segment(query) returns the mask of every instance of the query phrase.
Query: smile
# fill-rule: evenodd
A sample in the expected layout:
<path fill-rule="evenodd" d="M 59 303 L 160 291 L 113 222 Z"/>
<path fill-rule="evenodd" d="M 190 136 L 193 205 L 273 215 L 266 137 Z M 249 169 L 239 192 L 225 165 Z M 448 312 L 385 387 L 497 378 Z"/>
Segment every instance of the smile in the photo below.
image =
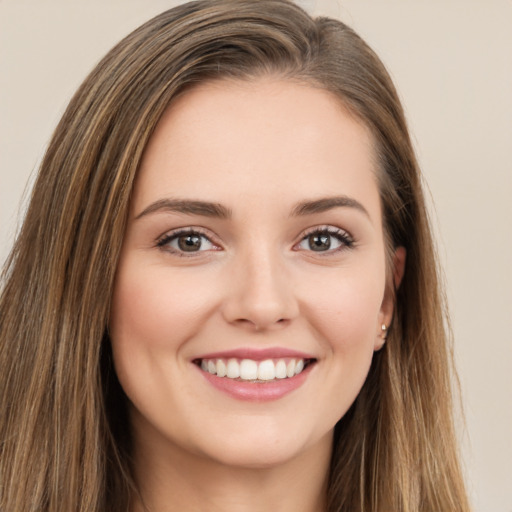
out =
<path fill-rule="evenodd" d="M 240 381 L 261 382 L 266 382 L 291 378 L 303 372 L 305 368 L 314 362 L 314 359 L 294 358 L 288 358 L 266 359 L 260 361 L 246 358 L 242 359 L 232 358 L 227 359 L 223 358 L 207 359 L 208 358 L 200 359 L 194 361 L 203 371 L 216 376 Z"/>
<path fill-rule="evenodd" d="M 307 353 L 282 347 L 264 348 L 240 348 L 231 350 L 199 355 L 190 361 L 209 385 L 236 400 L 255 402 L 266 402 L 280 399 L 303 386 L 318 363 L 318 359 Z"/>

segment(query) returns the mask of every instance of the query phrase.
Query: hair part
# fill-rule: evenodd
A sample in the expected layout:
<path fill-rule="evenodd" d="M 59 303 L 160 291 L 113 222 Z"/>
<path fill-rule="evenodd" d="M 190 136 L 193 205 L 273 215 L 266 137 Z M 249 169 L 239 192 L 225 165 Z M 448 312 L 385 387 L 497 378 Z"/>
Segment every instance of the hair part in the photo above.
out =
<path fill-rule="evenodd" d="M 384 227 L 388 243 L 388 269 L 395 246 L 407 249 L 407 263 L 401 287 L 396 292 L 395 316 L 385 348 L 375 355 L 366 383 L 351 409 L 336 425 L 328 495 L 328 511 L 435 512 L 446 510 L 465 512 L 469 509 L 459 466 L 453 423 L 450 378 L 453 368 L 445 322 L 447 318 L 418 167 L 397 93 L 382 63 L 361 38 L 341 22 L 326 18 L 314 19 L 288 0 L 205 0 L 181 5 L 152 19 L 126 37 L 105 56 L 75 94 L 54 133 L 42 163 L 22 228 L 5 267 L 0 302 L 0 366 L 4 373 L 0 386 L 0 510 L 47 511 L 126 511 L 136 490 L 130 471 L 130 436 L 127 430 L 125 398 L 113 370 L 107 329 L 117 263 L 126 225 L 131 192 L 144 149 L 166 107 L 189 88 L 209 80 L 228 79 L 249 80 L 266 75 L 296 81 L 332 92 L 351 113 L 368 127 L 373 137 Z"/>

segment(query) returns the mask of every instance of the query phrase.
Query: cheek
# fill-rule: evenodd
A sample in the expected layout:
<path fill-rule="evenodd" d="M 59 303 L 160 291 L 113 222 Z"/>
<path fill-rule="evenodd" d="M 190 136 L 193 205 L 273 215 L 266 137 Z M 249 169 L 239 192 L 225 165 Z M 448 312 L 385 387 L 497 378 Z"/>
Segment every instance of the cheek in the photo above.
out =
<path fill-rule="evenodd" d="M 175 349 L 200 326 L 200 319 L 211 306 L 212 298 L 200 288 L 201 276 L 169 275 L 161 267 L 138 267 L 136 271 L 130 272 L 130 265 L 120 267 L 116 281 L 111 318 L 111 332 L 115 343 L 131 345 L 139 350 L 158 350 L 159 348 L 168 350 L 171 344 Z"/>
<path fill-rule="evenodd" d="M 329 425 L 334 425 L 346 413 L 357 397 L 367 377 L 373 357 L 378 322 L 384 287 L 384 279 L 377 273 L 361 273 L 351 272 L 350 275 L 340 275 L 338 280 L 325 281 L 322 294 L 315 294 L 315 299 L 310 302 L 309 317 L 317 338 L 323 345 L 326 356 L 325 363 L 322 368 L 324 397 L 330 397 L 320 406 L 324 408 L 319 412 L 326 420 Z"/>
<path fill-rule="evenodd" d="M 336 276 L 331 276 L 317 287 L 318 292 L 309 301 L 310 317 L 316 329 L 321 333 L 322 337 L 328 345 L 328 352 L 349 352 L 363 350 L 373 352 L 376 333 L 384 292 L 384 272 L 352 269 L 343 270 Z"/>
<path fill-rule="evenodd" d="M 171 272 L 162 265 L 139 264 L 135 258 L 125 258 L 119 266 L 114 290 L 110 323 L 110 335 L 116 374 L 126 394 L 134 405 L 147 417 L 153 417 L 157 408 L 164 410 L 175 400 L 174 392 L 186 395 L 188 389 L 181 389 L 180 378 L 172 378 L 173 385 L 169 387 L 169 376 L 181 375 L 186 368 L 187 359 L 182 356 L 188 341 L 200 330 L 213 306 L 216 287 L 203 288 L 208 281 L 199 271 L 193 274 Z"/>

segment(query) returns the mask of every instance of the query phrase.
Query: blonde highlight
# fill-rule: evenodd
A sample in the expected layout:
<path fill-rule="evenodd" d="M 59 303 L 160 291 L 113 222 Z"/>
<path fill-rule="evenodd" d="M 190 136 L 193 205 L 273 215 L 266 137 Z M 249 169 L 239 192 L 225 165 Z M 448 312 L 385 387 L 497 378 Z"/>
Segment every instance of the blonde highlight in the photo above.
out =
<path fill-rule="evenodd" d="M 390 252 L 399 245 L 407 248 L 407 263 L 402 284 L 395 292 L 396 312 L 384 349 L 375 355 L 366 383 L 351 409 L 336 426 L 328 495 L 328 512 L 410 512 L 469 511 L 460 467 L 453 423 L 451 384 L 454 373 L 444 298 L 419 171 L 400 102 L 389 75 L 373 51 L 344 23 L 326 18 L 314 19 L 288 0 L 205 0 L 182 5 L 157 16 L 123 39 L 88 76 L 71 101 L 52 138 L 40 168 L 23 226 L 3 272 L 0 302 L 0 366 L 4 375 L 0 384 L 0 511 L 54 512 L 62 510 L 126 512 L 137 489 L 131 475 L 131 448 L 124 397 L 112 367 L 108 331 L 112 291 L 133 185 L 145 147 L 164 111 L 177 97 L 199 82 L 222 79 L 251 80 L 262 75 L 273 75 L 328 90 L 371 131 L 374 141 L 385 229 Z"/>

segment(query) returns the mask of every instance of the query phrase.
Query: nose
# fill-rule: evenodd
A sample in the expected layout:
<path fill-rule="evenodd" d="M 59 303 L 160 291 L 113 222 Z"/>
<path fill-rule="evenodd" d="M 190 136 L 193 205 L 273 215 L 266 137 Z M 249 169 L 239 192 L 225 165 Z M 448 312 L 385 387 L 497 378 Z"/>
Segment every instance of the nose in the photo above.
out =
<path fill-rule="evenodd" d="M 223 315 L 226 322 L 255 331 L 260 331 L 281 328 L 290 323 L 294 318 L 298 316 L 299 308 L 295 295 L 293 285 L 284 264 L 278 256 L 269 251 L 257 250 L 259 251 L 248 251 L 246 255 L 237 259 L 230 271 L 227 294 L 223 306 Z"/>

